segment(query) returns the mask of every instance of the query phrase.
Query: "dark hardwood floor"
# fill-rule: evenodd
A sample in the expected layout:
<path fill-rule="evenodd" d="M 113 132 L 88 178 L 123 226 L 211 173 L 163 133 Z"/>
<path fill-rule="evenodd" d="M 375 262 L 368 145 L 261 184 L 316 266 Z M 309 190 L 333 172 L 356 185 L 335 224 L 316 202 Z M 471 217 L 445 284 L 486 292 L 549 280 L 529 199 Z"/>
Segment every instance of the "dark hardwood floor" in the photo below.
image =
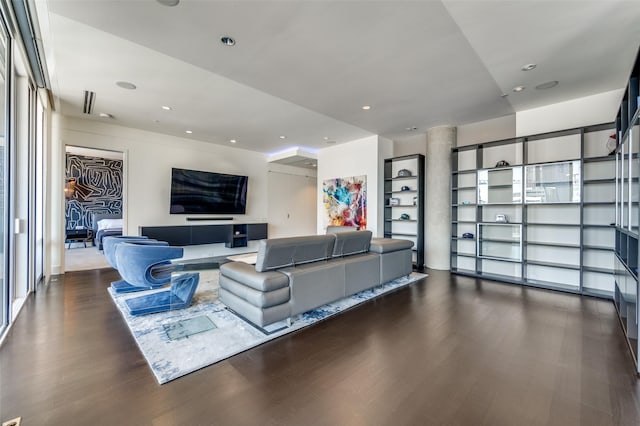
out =
<path fill-rule="evenodd" d="M 162 386 L 158 385 L 105 288 L 118 275 L 112 270 L 67 273 L 64 278 L 43 287 L 27 303 L 0 350 L 0 421 L 22 416 L 22 425 L 482 425 L 640 425 L 640 389 L 612 302 L 455 276 L 434 270 L 427 279 L 308 328 L 273 341 Z"/>

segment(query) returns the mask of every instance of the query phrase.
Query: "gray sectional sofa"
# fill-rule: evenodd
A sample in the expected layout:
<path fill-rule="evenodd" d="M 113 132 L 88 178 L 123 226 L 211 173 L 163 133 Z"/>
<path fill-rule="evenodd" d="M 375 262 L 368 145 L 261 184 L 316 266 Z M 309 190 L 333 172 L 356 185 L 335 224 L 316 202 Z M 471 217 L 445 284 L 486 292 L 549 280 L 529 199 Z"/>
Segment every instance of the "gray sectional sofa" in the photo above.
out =
<path fill-rule="evenodd" d="M 309 236 L 260 240 L 258 250 L 256 266 L 240 262 L 230 262 L 220 266 L 220 281 L 219 298 L 221 302 L 247 320 L 261 327 L 283 320 L 287 320 L 296 315 L 411 273 L 412 265 L 411 241 L 394 239 L 372 239 L 372 232 L 364 230 Z"/>

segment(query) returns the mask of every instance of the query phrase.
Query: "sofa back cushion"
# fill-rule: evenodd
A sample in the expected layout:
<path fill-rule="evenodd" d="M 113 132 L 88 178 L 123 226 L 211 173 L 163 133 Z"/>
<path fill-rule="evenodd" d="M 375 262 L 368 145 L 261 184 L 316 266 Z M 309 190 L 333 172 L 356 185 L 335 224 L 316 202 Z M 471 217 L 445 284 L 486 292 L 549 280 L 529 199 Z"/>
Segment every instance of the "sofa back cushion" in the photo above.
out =
<path fill-rule="evenodd" d="M 294 237 L 260 240 L 258 244 L 258 254 L 255 268 L 257 272 L 261 272 L 318 261 L 326 260 L 332 257 L 335 240 L 334 235 L 317 235 L 313 236 Z"/>
<path fill-rule="evenodd" d="M 335 234 L 343 232 L 348 232 L 357 231 L 359 228 L 356 226 L 344 226 L 328 225 L 326 229 L 326 234 Z"/>
<path fill-rule="evenodd" d="M 336 241 L 334 247 L 332 257 L 342 257 L 357 254 L 368 253 L 372 236 L 372 232 L 367 230 L 363 230 L 361 231 L 340 232 L 334 234 Z"/>

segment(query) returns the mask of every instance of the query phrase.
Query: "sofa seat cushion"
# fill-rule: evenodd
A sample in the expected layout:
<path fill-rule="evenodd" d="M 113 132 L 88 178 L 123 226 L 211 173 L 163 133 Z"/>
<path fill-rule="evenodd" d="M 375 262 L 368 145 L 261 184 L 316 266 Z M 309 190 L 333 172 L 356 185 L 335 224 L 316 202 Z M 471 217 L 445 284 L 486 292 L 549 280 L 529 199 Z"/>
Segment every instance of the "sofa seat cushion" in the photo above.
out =
<path fill-rule="evenodd" d="M 266 308 L 259 308 L 236 296 L 223 288 L 219 288 L 219 295 L 220 301 L 237 314 L 251 322 L 261 327 L 290 317 L 291 316 L 289 303 L 273 306 Z"/>
<path fill-rule="evenodd" d="M 289 287 L 285 287 L 270 291 L 260 291 L 237 282 L 225 276 L 220 276 L 220 287 L 249 303 L 254 306 L 264 308 L 275 306 L 289 301 L 290 297 Z"/>
<path fill-rule="evenodd" d="M 258 252 L 255 270 L 259 272 L 269 271 L 286 267 L 309 263 L 325 260 L 332 257 L 333 250 L 335 239 L 333 235 L 317 235 L 311 236 L 272 239 L 264 240 L 260 240 L 258 244 Z"/>
<path fill-rule="evenodd" d="M 261 272 L 257 272 L 253 266 L 243 262 L 229 262 L 220 266 L 220 277 L 227 277 L 259 291 L 271 291 L 288 286 L 288 280 L 287 276 L 280 272 L 275 271 Z"/>
<path fill-rule="evenodd" d="M 412 248 L 414 244 L 412 241 L 400 239 L 378 238 L 372 238 L 369 250 L 372 252 L 381 254 L 393 252 L 403 250 L 407 250 Z"/>
<path fill-rule="evenodd" d="M 372 236 L 372 232 L 367 230 L 363 230 L 361 231 L 346 231 L 335 233 L 335 241 L 333 253 L 333 257 L 341 257 L 365 253 L 369 251 L 370 244 Z"/>

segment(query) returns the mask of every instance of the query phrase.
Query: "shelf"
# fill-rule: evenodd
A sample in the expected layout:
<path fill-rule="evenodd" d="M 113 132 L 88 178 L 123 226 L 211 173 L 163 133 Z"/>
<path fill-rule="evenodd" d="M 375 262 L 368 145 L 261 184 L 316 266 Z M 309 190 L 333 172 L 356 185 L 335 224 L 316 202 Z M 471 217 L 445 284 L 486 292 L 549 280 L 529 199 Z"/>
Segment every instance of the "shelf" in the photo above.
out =
<path fill-rule="evenodd" d="M 502 261 L 512 263 L 522 263 L 522 261 L 518 259 L 506 258 L 494 256 L 488 256 L 478 255 L 477 258 L 480 259 L 490 260 L 497 261 Z"/>
<path fill-rule="evenodd" d="M 471 174 L 473 173 L 474 174 L 476 173 L 476 169 L 468 169 L 470 170 L 466 170 L 454 171 L 453 170 L 452 175 L 456 175 Z"/>
<path fill-rule="evenodd" d="M 531 260 L 527 260 L 526 263 L 528 265 L 542 266 L 549 267 L 565 269 L 577 270 L 581 270 L 579 265 L 574 265 L 566 264 L 551 262 L 539 261 Z"/>
<path fill-rule="evenodd" d="M 587 272 L 594 272 L 599 273 L 612 274 L 615 272 L 614 269 L 610 268 L 594 267 L 587 266 L 583 266 L 583 270 Z"/>
<path fill-rule="evenodd" d="M 474 204 L 468 203 L 470 204 L 466 204 L 462 203 L 464 204 L 453 204 L 450 206 L 455 207 L 473 207 L 477 205 L 478 204 Z"/>
<path fill-rule="evenodd" d="M 418 177 L 414 175 L 410 176 L 398 177 L 389 178 L 385 178 L 385 181 L 397 181 L 413 179 L 417 179 Z"/>
<path fill-rule="evenodd" d="M 476 188 L 475 184 L 474 186 L 455 187 L 452 187 L 453 192 L 454 191 L 461 190 L 475 190 Z"/>
<path fill-rule="evenodd" d="M 577 244 L 572 244 L 556 243 L 544 242 L 530 241 L 526 241 L 525 244 L 528 245 L 545 246 L 549 247 L 553 247 L 579 249 L 581 245 Z"/>
<path fill-rule="evenodd" d="M 579 227 L 582 225 L 578 224 L 557 223 L 545 223 L 533 222 L 529 222 L 523 225 L 526 226 L 542 226 L 563 227 Z"/>
<path fill-rule="evenodd" d="M 466 238 L 462 237 L 452 236 L 451 239 L 453 240 L 470 241 L 474 241 L 476 240 L 475 236 L 474 238 Z"/>
<path fill-rule="evenodd" d="M 594 205 L 610 205 L 611 207 L 615 207 L 615 202 L 603 201 L 599 202 L 583 202 L 584 207 L 585 206 Z"/>
<path fill-rule="evenodd" d="M 385 219 L 385 222 L 401 222 L 414 223 L 418 221 L 414 219 L 413 219 Z"/>
<path fill-rule="evenodd" d="M 488 190 L 489 189 L 504 188 L 513 188 L 514 186 L 514 184 L 500 184 L 496 185 L 487 185 Z"/>
<path fill-rule="evenodd" d="M 417 207 L 416 205 L 410 204 L 401 204 L 403 205 L 399 205 L 389 206 L 390 205 L 385 206 L 385 208 L 389 208 L 400 207 L 404 208 L 411 207 Z"/>
<path fill-rule="evenodd" d="M 615 155 L 611 154 L 610 154 L 606 156 L 593 157 L 585 158 L 583 159 L 583 163 L 601 162 L 606 161 L 615 161 Z"/>
<path fill-rule="evenodd" d="M 614 229 L 615 227 L 615 225 L 609 225 L 611 224 L 606 225 L 592 224 L 584 224 L 583 227 L 586 228 L 610 228 Z"/>
<path fill-rule="evenodd" d="M 481 221 L 483 222 L 478 222 L 479 224 L 484 225 L 498 225 L 502 226 L 509 225 L 522 225 L 522 223 L 518 222 L 491 222 Z"/>
<path fill-rule="evenodd" d="M 407 190 L 401 191 L 403 190 L 399 190 L 395 191 L 388 191 L 384 192 L 384 194 L 389 195 L 389 194 L 402 193 L 408 193 L 406 194 L 412 193 L 416 193 L 419 191 L 415 190 Z"/>
<path fill-rule="evenodd" d="M 400 236 L 411 237 L 415 237 L 419 236 L 417 234 L 407 233 L 397 233 L 391 232 L 389 233 L 385 232 L 385 238 L 389 238 L 392 236 Z M 388 235 L 389 237 L 386 236 Z"/>
<path fill-rule="evenodd" d="M 541 206 L 539 205 L 546 206 L 544 205 L 551 206 L 580 206 L 580 202 L 579 201 L 573 202 L 537 202 L 525 201 L 524 205 L 527 206 Z"/>
<path fill-rule="evenodd" d="M 473 224 L 478 223 L 475 221 L 452 221 L 452 224 Z"/>
<path fill-rule="evenodd" d="M 592 245 L 583 245 L 583 249 L 587 250 L 591 250 L 610 251 L 614 251 L 615 249 L 615 247 L 600 246 Z"/>
<path fill-rule="evenodd" d="M 520 202 L 515 202 L 517 203 L 512 202 L 510 203 L 479 203 L 476 205 L 481 206 L 515 206 L 522 205 L 522 203 Z"/>
<path fill-rule="evenodd" d="M 479 239 L 480 243 L 485 242 L 495 242 L 502 243 L 515 244 L 519 245 L 521 241 L 517 240 L 502 239 L 496 238 L 483 238 Z"/>
<path fill-rule="evenodd" d="M 450 253 L 454 256 L 468 257 L 471 258 L 475 258 L 476 256 L 475 254 L 469 253 L 456 252 L 452 252 Z"/>
<path fill-rule="evenodd" d="M 583 182 L 586 184 L 600 184 L 611 183 L 615 183 L 615 178 L 604 178 L 600 179 L 585 179 Z"/>

